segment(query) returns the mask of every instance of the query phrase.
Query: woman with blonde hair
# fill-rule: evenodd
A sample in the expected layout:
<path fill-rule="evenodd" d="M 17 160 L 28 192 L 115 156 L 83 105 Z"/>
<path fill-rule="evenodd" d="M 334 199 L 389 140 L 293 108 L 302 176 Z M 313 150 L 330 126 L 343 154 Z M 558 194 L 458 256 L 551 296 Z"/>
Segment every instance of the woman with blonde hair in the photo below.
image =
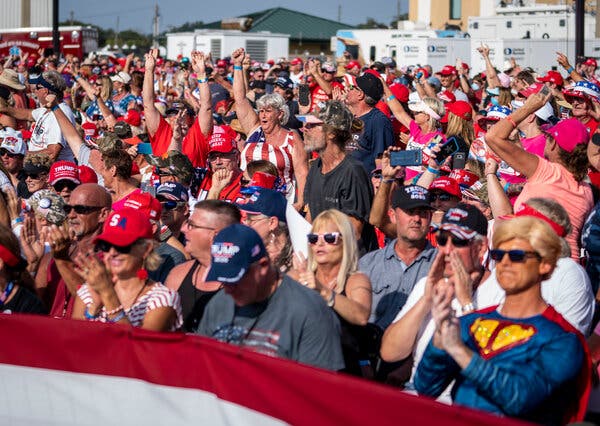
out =
<path fill-rule="evenodd" d="M 368 276 L 357 271 L 358 261 L 358 248 L 353 226 L 346 215 L 335 209 L 322 211 L 314 220 L 311 233 L 307 235 L 309 246 L 308 257 L 305 261 L 300 255 L 294 261 L 295 270 L 290 275 L 303 284 L 317 291 L 334 311 L 338 317 L 342 326 L 342 344 L 346 365 L 345 371 L 351 374 L 362 375 L 360 361 L 368 359 L 361 345 L 361 339 L 370 314 L 372 288 Z"/>
<path fill-rule="evenodd" d="M 161 258 L 156 252 L 151 223 L 147 216 L 139 211 L 126 208 L 110 215 L 104 224 L 102 233 L 95 238 L 96 253 L 91 252 L 78 254 L 75 260 L 77 273 L 86 281 L 78 290 L 72 318 L 99 322 L 128 324 L 150 330 L 159 331 L 174 331 L 182 325 L 181 305 L 178 293 L 148 279 L 147 269 L 154 270 L 160 266 Z"/>
<path fill-rule="evenodd" d="M 567 423 L 583 420 L 588 395 L 591 363 L 585 353 L 583 338 L 558 312 L 543 299 L 540 284 L 551 276 L 561 252 L 560 238 L 549 224 L 537 218 L 524 216 L 504 221 L 496 227 L 490 257 L 495 261 L 498 282 L 507 295 L 503 304 L 455 318 L 451 305 L 454 294 L 454 286 L 441 279 L 434 287 L 432 316 L 436 325 L 436 331 L 419 364 L 413 381 L 419 393 L 434 397 L 440 394 L 452 380 L 456 380 L 452 390 L 453 403 L 501 415 L 510 416 L 538 423 Z"/>

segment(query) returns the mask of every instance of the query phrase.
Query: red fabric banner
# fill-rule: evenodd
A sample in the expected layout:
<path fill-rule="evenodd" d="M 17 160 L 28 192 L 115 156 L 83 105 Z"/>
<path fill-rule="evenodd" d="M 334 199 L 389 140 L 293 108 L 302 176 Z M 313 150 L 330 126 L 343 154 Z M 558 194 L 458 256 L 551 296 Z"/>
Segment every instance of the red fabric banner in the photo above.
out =
<path fill-rule="evenodd" d="M 517 421 L 497 417 L 463 408 L 444 405 L 428 399 L 405 394 L 393 388 L 285 360 L 270 357 L 194 335 L 150 332 L 125 326 L 66 320 L 24 315 L 3 315 L 0 324 L 0 338 L 2 342 L 0 353 L 0 364 L 75 373 L 81 373 L 140 380 L 158 385 L 199 390 L 215 395 L 218 399 L 240 405 L 294 425 L 315 425 L 326 424 L 357 425 L 438 424 L 462 426 L 474 425 L 505 426 L 525 424 Z M 85 406 L 86 395 L 74 392 L 60 397 L 69 398 L 70 406 Z"/>

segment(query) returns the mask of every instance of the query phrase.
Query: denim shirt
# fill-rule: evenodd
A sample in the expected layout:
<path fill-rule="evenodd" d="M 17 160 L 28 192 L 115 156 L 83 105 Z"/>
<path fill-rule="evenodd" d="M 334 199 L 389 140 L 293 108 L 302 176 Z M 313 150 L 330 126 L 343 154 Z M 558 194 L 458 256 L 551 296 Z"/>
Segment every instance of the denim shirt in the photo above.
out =
<path fill-rule="evenodd" d="M 426 276 L 438 250 L 428 242 L 425 248 L 414 260 L 410 265 L 406 265 L 398 256 L 395 251 L 396 238 L 383 248 L 365 255 L 359 261 L 359 270 L 369 277 L 372 287 L 372 304 L 369 322 L 378 325 L 383 331 L 388 327 L 402 308 L 414 286 L 421 278 Z"/>

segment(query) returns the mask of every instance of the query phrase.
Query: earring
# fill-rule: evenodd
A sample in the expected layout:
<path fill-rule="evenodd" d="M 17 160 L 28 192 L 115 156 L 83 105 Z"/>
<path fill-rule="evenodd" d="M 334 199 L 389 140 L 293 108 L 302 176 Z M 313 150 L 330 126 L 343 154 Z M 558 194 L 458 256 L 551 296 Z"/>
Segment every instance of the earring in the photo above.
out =
<path fill-rule="evenodd" d="M 275 243 L 276 236 L 275 235 L 273 231 L 270 231 L 269 238 L 269 244 L 272 245 Z"/>

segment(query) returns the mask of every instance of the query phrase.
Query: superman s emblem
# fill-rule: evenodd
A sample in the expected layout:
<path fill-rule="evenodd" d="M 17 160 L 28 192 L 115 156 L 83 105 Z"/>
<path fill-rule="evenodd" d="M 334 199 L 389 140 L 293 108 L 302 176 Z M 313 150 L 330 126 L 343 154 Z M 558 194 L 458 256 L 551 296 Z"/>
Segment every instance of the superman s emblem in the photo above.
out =
<path fill-rule="evenodd" d="M 537 330 L 534 326 L 506 321 L 501 321 L 494 319 L 477 318 L 470 327 L 470 332 L 473 338 L 479 347 L 479 353 L 485 360 L 512 348 L 519 345 L 526 343 L 532 336 L 536 334 Z"/>

